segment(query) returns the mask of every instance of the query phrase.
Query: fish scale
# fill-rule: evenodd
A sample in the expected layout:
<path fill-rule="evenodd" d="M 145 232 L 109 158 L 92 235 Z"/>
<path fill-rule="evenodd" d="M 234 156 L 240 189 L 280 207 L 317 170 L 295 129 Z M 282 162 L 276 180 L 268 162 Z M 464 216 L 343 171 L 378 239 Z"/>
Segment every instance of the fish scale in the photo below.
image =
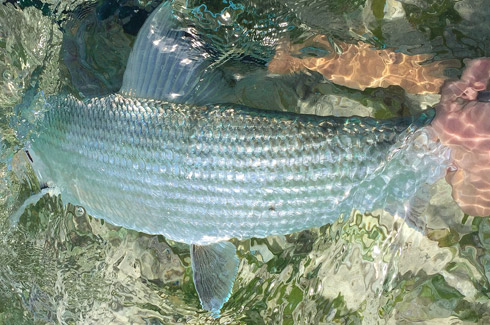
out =
<path fill-rule="evenodd" d="M 72 203 L 86 206 L 89 213 L 115 224 L 152 234 L 162 234 L 171 239 L 183 242 L 204 244 L 228 238 L 246 238 L 288 233 L 328 223 L 354 208 L 373 208 L 373 204 L 358 207 L 352 194 L 363 187 L 364 181 L 378 169 L 399 139 L 401 132 L 410 125 L 411 119 L 378 121 L 373 119 L 317 117 L 265 111 L 227 105 L 196 106 L 168 103 L 163 101 L 129 98 L 118 94 L 82 102 L 70 96 L 54 96 L 48 100 L 52 107 L 40 122 L 38 137 L 32 141 L 29 150 L 45 164 L 42 177 L 53 182 L 60 188 L 62 196 Z M 70 170 L 70 180 L 63 176 L 65 170 Z M 381 181 L 380 190 L 388 183 Z"/>

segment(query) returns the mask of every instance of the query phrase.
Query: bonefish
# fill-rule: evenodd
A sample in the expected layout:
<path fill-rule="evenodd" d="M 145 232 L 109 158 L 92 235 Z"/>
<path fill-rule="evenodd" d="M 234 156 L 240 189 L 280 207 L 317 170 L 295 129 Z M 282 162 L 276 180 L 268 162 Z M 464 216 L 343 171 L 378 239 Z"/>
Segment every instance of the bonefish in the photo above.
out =
<path fill-rule="evenodd" d="M 348 213 L 354 208 L 369 210 L 381 208 L 402 215 L 410 208 L 410 200 L 424 184 L 434 182 L 445 174 L 449 158 L 449 150 L 436 141 L 429 126 L 433 110 L 412 118 L 402 118 L 380 121 L 369 118 L 351 117 L 347 118 L 311 116 L 259 110 L 225 103 L 228 86 L 217 71 L 208 69 L 209 61 L 198 41 L 173 16 L 169 3 L 158 7 L 141 28 L 130 56 L 120 92 L 110 96 L 81 101 L 69 95 L 50 96 L 47 100 L 48 110 L 37 123 L 35 131 L 26 144 L 26 152 L 40 182 L 56 187 L 64 201 L 84 206 L 88 213 L 116 225 L 190 244 L 194 281 L 202 306 L 216 316 L 229 297 L 239 264 L 234 245 L 227 240 L 291 233 L 332 222 L 342 213 Z"/>

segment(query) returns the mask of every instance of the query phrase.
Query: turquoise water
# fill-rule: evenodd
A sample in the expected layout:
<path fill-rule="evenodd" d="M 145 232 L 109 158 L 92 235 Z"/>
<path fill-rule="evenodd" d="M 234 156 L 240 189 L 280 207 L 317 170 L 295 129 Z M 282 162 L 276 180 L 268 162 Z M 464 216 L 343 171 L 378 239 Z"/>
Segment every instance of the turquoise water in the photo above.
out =
<path fill-rule="evenodd" d="M 29 207 L 16 228 L 10 226 L 9 216 L 26 198 L 40 188 L 27 166 L 15 153 L 20 138 L 7 124 L 17 105 L 30 101 L 42 103 L 42 96 L 68 91 L 81 98 L 110 94 L 119 89 L 127 58 L 138 30 L 146 17 L 160 3 L 151 1 L 74 2 L 38 1 L 0 3 L 0 153 L 0 324 L 90 324 L 245 323 L 249 324 L 380 323 L 409 323 L 420 321 L 437 323 L 490 322 L 488 270 L 490 266 L 489 244 L 490 220 L 463 215 L 451 198 L 449 188 L 443 180 L 431 187 L 431 201 L 423 216 L 427 224 L 427 234 L 422 234 L 382 211 L 364 215 L 353 212 L 330 225 L 285 236 L 235 241 L 241 262 L 231 299 L 224 305 L 221 319 L 215 320 L 202 310 L 192 282 L 188 246 L 114 226 L 86 215 L 83 207 L 72 206 L 58 198 L 45 196 L 38 204 Z M 239 102 L 253 107 L 321 114 L 347 115 L 352 114 L 384 117 L 413 114 L 438 101 L 438 95 L 410 95 L 399 88 L 354 90 L 332 84 L 315 72 L 271 78 L 264 75 L 265 65 L 274 54 L 274 46 L 286 37 L 293 43 L 300 43 L 314 35 L 323 34 L 335 41 L 365 41 L 378 48 L 391 48 L 409 54 L 433 53 L 436 60 L 473 58 L 490 55 L 489 1 L 294 1 L 275 1 L 238 2 L 216 1 L 210 2 L 184 1 L 175 3 L 183 19 L 194 20 L 221 65 L 234 75 L 247 76 L 237 86 L 240 90 Z M 40 104 L 22 111 L 26 119 L 35 119 Z M 447 73 L 456 77 L 462 70 L 454 69 Z M 13 169 L 7 169 L 7 161 L 13 161 Z"/>

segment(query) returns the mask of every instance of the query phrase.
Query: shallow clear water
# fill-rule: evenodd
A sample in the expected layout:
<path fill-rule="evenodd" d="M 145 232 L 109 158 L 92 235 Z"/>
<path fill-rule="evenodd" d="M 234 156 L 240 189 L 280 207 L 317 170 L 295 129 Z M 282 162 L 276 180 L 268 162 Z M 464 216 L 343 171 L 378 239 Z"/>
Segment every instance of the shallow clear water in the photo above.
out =
<path fill-rule="evenodd" d="M 9 225 L 9 215 L 31 194 L 40 188 L 26 164 L 15 154 L 21 135 L 9 128 L 9 118 L 19 110 L 27 120 L 36 118 L 37 101 L 50 94 L 69 92 L 82 98 L 113 93 L 119 89 L 126 62 L 137 32 L 146 17 L 159 3 L 150 1 L 86 2 L 81 0 L 68 3 L 51 0 L 8 2 L 0 7 L 0 324 L 43 324 L 48 323 L 87 324 L 248 323 L 252 324 L 277 323 L 409 323 L 420 321 L 439 323 L 490 322 L 489 278 L 490 274 L 490 220 L 464 215 L 452 200 L 449 188 L 442 179 L 430 189 L 432 197 L 424 216 L 427 220 L 427 234 L 422 234 L 382 211 L 361 215 L 354 212 L 330 225 L 285 236 L 235 241 L 241 262 L 231 299 L 224 305 L 221 319 L 215 320 L 202 310 L 192 281 L 188 246 L 111 225 L 86 215 L 83 208 L 71 206 L 61 198 L 45 197 L 37 204 L 28 208 L 16 228 Z M 182 19 L 194 20 L 217 56 L 219 64 L 234 74 L 246 76 L 237 86 L 240 95 L 236 102 L 255 107 L 319 114 L 389 116 L 412 114 L 438 101 L 438 95 L 411 95 L 396 87 L 358 91 L 329 83 L 316 73 L 271 78 L 264 75 L 264 65 L 274 54 L 274 47 L 286 37 L 298 44 L 316 34 L 324 34 L 336 41 L 365 41 L 378 48 L 394 48 L 406 54 L 434 53 L 436 60 L 473 58 L 490 55 L 490 0 L 436 1 L 403 0 L 297 1 L 274 1 L 237 2 L 213 1 L 203 10 L 200 1 L 177 2 Z M 457 76 L 462 70 L 454 69 L 447 73 Z M 208 12 L 227 13 L 216 18 Z M 21 109 L 31 102 L 33 109 Z"/>

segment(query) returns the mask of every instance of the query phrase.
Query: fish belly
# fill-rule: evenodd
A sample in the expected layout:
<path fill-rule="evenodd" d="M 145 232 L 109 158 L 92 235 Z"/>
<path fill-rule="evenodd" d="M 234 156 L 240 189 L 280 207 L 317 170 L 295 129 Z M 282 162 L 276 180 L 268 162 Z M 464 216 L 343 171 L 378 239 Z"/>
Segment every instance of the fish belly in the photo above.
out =
<path fill-rule="evenodd" d="M 221 105 L 198 107 L 113 95 L 84 102 L 69 96 L 59 96 L 48 99 L 52 108 L 44 115 L 37 137 L 32 138 L 30 146 L 36 158 L 43 162 L 39 175 L 58 186 L 65 201 L 84 206 L 90 214 L 116 225 L 151 234 L 161 234 L 173 240 L 189 243 L 206 244 L 232 238 L 262 237 L 275 234 L 286 234 L 332 222 L 343 213 L 349 213 L 359 201 L 366 209 L 375 208 L 376 199 L 385 195 L 382 184 L 378 194 L 372 186 L 377 180 L 365 181 L 379 171 L 401 133 L 409 124 L 401 120 L 378 121 L 367 118 L 333 118 L 287 114 Z"/>

